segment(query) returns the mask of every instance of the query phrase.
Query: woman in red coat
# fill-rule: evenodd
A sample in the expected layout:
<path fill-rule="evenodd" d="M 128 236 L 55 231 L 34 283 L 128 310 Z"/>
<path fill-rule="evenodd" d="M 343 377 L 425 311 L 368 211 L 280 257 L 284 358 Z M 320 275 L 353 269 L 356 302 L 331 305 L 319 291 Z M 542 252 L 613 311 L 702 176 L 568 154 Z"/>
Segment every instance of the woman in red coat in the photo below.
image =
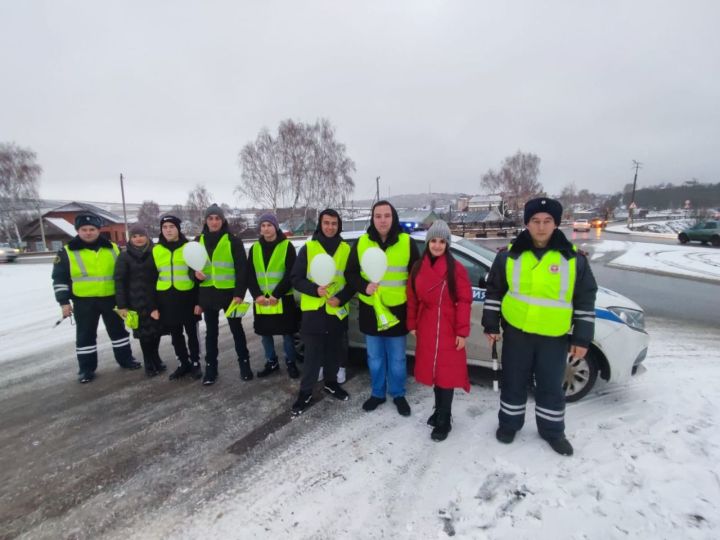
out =
<path fill-rule="evenodd" d="M 415 377 L 418 382 L 435 387 L 435 410 L 428 420 L 428 424 L 433 427 L 431 438 L 437 441 L 445 440 L 451 428 L 451 410 L 454 388 L 462 388 L 468 393 L 470 389 L 465 346 L 465 340 L 469 335 L 472 298 L 472 292 L 466 269 L 453 258 L 449 248 L 451 241 L 450 229 L 444 221 L 436 220 L 426 234 L 426 248 L 422 257 L 413 267 L 407 290 L 407 325 L 410 332 L 416 336 Z"/>

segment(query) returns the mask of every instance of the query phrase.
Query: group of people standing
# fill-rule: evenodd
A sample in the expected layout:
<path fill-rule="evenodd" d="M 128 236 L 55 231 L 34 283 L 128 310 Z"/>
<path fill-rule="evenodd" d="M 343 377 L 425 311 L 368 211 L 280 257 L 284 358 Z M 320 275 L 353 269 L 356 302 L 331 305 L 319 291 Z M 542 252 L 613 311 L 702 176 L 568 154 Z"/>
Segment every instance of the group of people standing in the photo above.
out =
<path fill-rule="evenodd" d="M 226 313 L 242 380 L 254 379 L 241 318 L 246 290 L 252 295 L 255 333 L 260 335 L 266 363 L 256 376 L 265 378 L 281 371 L 273 336 L 282 336 L 287 374 L 292 379 L 302 378 L 290 413 L 300 416 L 312 403 L 315 384 L 322 377 L 324 393 L 343 402 L 350 398 L 343 386 L 349 301 L 358 294 L 360 331 L 365 335 L 371 390 L 361 407 L 370 413 L 387 401 L 388 393 L 401 417 L 412 415 L 406 394 L 408 332 L 417 338 L 414 375 L 418 382 L 434 387 L 435 407 L 429 419 L 432 440 L 443 441 L 452 428 L 452 404 L 455 387 L 470 391 L 465 343 L 470 333 L 472 290 L 465 267 L 452 257 L 450 228 L 441 219 L 430 225 L 422 254 L 400 224 L 396 209 L 387 200 L 373 204 L 370 227 L 351 247 L 342 237 L 342 218 L 333 208 L 321 211 L 315 232 L 298 253 L 281 231 L 273 213 L 259 217 L 259 237 L 246 254 L 242 241 L 230 233 L 221 207 L 209 206 L 199 241 L 208 253 L 208 262 L 201 272 L 188 267 L 182 248 L 187 242 L 176 216 L 162 216 L 160 238 L 155 246 L 142 226 L 132 226 L 126 252 L 100 235 L 101 218 L 91 214 L 79 214 L 74 222 L 79 235 L 57 253 L 53 271 L 53 286 L 65 318 L 74 313 L 77 324 L 76 348 L 80 383 L 92 382 L 97 366 L 96 330 L 102 315 L 118 363 L 124 368 L 138 370 L 122 320 L 132 310 L 139 315 L 133 334 L 140 342 L 146 374 L 153 377 L 167 368 L 158 355 L 160 336 L 170 333 L 179 365 L 169 378 L 194 377 L 211 386 L 218 377 L 218 341 L 220 312 Z M 562 208 L 552 199 L 534 199 L 525 207 L 526 228 L 508 250 L 497 257 L 489 274 L 483 324 L 489 343 L 499 342 L 501 319 L 504 330 L 502 392 L 497 439 L 510 444 L 523 422 L 528 382 L 534 375 L 537 385 L 536 410 L 539 432 L 557 452 L 570 456 L 572 449 L 564 434 L 562 377 L 569 341 L 572 355 L 584 356 L 592 336 L 596 285 L 584 256 L 558 230 Z M 373 281 L 363 269 L 363 256 L 372 247 L 383 251 L 388 262 L 383 278 Z M 311 270 L 314 258 L 324 253 L 333 259 L 336 273 L 329 286 L 315 283 Z M 206 323 L 204 375 L 201 367 L 197 324 L 202 314 Z M 302 377 L 296 362 L 294 336 L 299 332 L 305 349 Z"/>

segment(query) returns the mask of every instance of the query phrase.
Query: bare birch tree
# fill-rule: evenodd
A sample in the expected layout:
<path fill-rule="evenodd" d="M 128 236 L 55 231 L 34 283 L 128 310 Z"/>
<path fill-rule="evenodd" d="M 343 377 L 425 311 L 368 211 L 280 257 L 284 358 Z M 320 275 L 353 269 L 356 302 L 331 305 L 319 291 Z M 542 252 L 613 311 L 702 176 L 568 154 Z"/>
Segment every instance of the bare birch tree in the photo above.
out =
<path fill-rule="evenodd" d="M 515 218 L 520 215 L 521 209 L 526 201 L 534 197 L 543 195 L 543 186 L 538 180 L 540 159 L 537 155 L 518 151 L 514 156 L 506 157 L 498 171 L 491 169 L 482 176 L 481 187 L 490 193 L 496 193 L 502 195 L 504 206 L 511 209 Z"/>
<path fill-rule="evenodd" d="M 35 152 L 30 149 L 20 147 L 12 143 L 0 143 L 0 228 L 4 237 L 9 241 L 14 235 L 18 243 L 21 243 L 20 226 L 26 219 L 28 208 L 33 208 L 37 205 L 39 180 L 42 170 L 41 166 L 37 164 Z"/>
<path fill-rule="evenodd" d="M 283 173 L 283 163 L 278 141 L 276 141 L 265 127 L 257 137 L 256 141 L 246 144 L 240 152 L 239 157 L 239 164 L 241 168 L 242 184 L 236 187 L 235 192 L 245 195 L 257 203 L 276 212 L 279 205 L 284 206 L 285 199 L 290 192 L 290 186 L 287 178 Z"/>
<path fill-rule="evenodd" d="M 355 164 L 346 154 L 346 146 L 335 140 L 335 130 L 328 120 L 322 119 L 310 125 L 288 119 L 279 124 L 277 137 L 273 138 L 267 129 L 263 129 L 255 142 L 247 144 L 240 152 L 239 160 L 243 183 L 236 188 L 237 192 L 244 194 L 263 206 L 277 211 L 278 206 L 291 207 L 291 215 L 303 204 L 307 218 L 308 209 L 343 204 L 355 188 L 352 175 L 355 171 Z"/>
<path fill-rule="evenodd" d="M 212 204 L 212 195 L 203 184 L 197 184 L 194 189 L 189 192 L 186 204 L 186 218 L 194 224 L 202 228 L 202 224 L 205 210 Z"/>

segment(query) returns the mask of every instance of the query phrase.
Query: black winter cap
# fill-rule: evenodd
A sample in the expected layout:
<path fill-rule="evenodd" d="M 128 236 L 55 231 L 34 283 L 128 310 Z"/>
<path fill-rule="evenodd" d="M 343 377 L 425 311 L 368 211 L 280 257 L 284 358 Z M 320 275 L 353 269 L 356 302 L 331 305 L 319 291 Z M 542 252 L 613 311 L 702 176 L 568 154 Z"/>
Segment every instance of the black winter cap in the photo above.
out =
<path fill-rule="evenodd" d="M 166 214 L 161 217 L 160 222 L 160 224 L 161 228 L 163 224 L 167 222 L 173 223 L 180 232 L 181 228 L 181 220 L 177 217 L 173 215 L 169 214 Z"/>
<path fill-rule="evenodd" d="M 547 213 L 551 215 L 556 225 L 560 226 L 562 216 L 563 208 L 560 202 L 554 199 L 548 198 L 536 198 L 526 202 L 524 209 L 524 224 L 527 225 L 531 218 L 538 213 Z"/>

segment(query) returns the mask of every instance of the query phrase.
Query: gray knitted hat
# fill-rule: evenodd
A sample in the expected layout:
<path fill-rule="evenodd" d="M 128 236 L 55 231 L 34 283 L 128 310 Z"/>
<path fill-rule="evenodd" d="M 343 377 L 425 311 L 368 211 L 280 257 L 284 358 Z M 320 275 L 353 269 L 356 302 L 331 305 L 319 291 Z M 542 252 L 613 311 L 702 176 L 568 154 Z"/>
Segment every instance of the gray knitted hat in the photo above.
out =
<path fill-rule="evenodd" d="M 441 220 L 437 220 L 432 223 L 426 234 L 426 245 L 432 238 L 437 238 L 444 239 L 449 246 L 451 243 L 451 232 L 449 227 L 445 221 Z"/>
<path fill-rule="evenodd" d="M 213 202 L 206 210 L 204 215 L 204 219 L 207 219 L 211 215 L 216 215 L 220 217 L 225 222 L 225 217 L 223 209 L 219 206 Z"/>

